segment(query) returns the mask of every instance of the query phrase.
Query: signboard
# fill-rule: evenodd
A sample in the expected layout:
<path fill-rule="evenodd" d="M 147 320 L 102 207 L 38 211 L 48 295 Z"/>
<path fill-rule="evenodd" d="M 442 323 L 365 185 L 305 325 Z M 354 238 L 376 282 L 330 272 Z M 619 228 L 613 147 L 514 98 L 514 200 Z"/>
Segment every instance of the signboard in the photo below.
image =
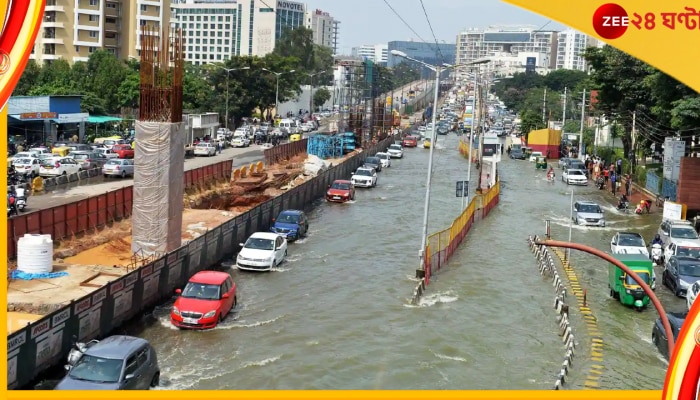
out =
<path fill-rule="evenodd" d="M 681 220 L 685 219 L 684 208 L 682 204 L 666 200 L 663 206 L 663 215 L 662 220 Z"/>
<path fill-rule="evenodd" d="M 526 72 L 530 73 L 534 73 L 536 69 L 536 57 L 527 57 L 526 60 L 526 67 L 525 65 Z"/>
<path fill-rule="evenodd" d="M 62 114 L 58 115 L 58 122 L 61 123 L 76 123 L 85 122 L 87 121 L 89 117 L 89 113 L 74 113 L 70 114 Z"/>
<path fill-rule="evenodd" d="M 23 113 L 19 114 L 19 119 L 21 120 L 34 119 L 54 119 L 58 117 L 58 114 L 54 112 L 38 112 L 34 113 Z"/>
<path fill-rule="evenodd" d="M 672 138 L 666 138 L 664 145 L 663 178 L 673 181 L 678 181 L 680 170 L 680 159 L 685 156 L 685 146 L 686 142 Z"/>
<path fill-rule="evenodd" d="M 294 2 L 288 1 L 278 1 L 277 4 L 277 9 L 280 10 L 284 10 L 301 12 L 305 12 L 304 5 L 303 3 Z"/>
<path fill-rule="evenodd" d="M 470 181 L 457 181 L 456 184 L 456 197 L 467 197 L 468 195 L 468 182 Z"/>
<path fill-rule="evenodd" d="M 485 157 L 490 157 L 495 155 L 497 150 L 498 144 L 492 144 L 484 143 L 482 156 Z"/>

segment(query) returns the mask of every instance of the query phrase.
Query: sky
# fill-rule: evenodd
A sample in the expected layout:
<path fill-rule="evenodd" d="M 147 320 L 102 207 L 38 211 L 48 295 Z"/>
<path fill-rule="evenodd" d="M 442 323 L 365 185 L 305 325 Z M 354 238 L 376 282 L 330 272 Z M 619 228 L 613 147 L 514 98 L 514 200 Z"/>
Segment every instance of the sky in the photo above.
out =
<path fill-rule="evenodd" d="M 309 10 L 321 9 L 328 12 L 339 21 L 339 53 L 350 54 L 351 47 L 384 43 L 396 40 L 435 41 L 419 0 L 354 0 L 303 0 Z M 538 29 L 546 24 L 544 29 L 557 30 L 565 29 L 561 24 L 539 15 L 497 0 L 422 0 L 438 42 L 455 43 L 457 34 L 468 28 L 485 28 L 491 25 L 534 25 Z M 388 2 L 416 33 L 412 32 L 390 8 L 385 2 Z"/>

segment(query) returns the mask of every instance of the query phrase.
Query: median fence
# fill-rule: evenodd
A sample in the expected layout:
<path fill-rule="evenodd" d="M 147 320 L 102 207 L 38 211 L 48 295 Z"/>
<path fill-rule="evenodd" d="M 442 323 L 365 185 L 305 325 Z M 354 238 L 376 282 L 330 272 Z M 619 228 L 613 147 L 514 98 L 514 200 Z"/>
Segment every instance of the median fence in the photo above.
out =
<path fill-rule="evenodd" d="M 314 201 L 324 195 L 328 185 L 337 179 L 348 179 L 354 170 L 363 163 L 365 157 L 385 150 L 395 139 L 391 137 L 322 172 L 316 177 L 210 230 L 202 236 L 187 243 L 178 249 L 111 282 L 107 285 L 79 299 L 8 336 L 8 389 L 20 388 L 28 384 L 47 368 L 63 363 L 70 349 L 73 335 L 82 341 L 105 337 L 124 322 L 172 297 L 175 289 L 183 286 L 192 275 L 199 271 L 215 266 L 223 260 L 231 257 L 239 251 L 238 243 L 243 242 L 254 232 L 268 230 L 274 217 L 283 209 L 309 209 Z M 232 168 L 229 161 L 227 172 Z"/>
<path fill-rule="evenodd" d="M 266 165 L 271 165 L 279 163 L 279 162 L 288 160 L 297 155 L 305 155 L 307 150 L 307 145 L 308 139 L 305 138 L 297 141 L 290 142 L 267 149 L 264 150 L 264 157 Z"/>
<path fill-rule="evenodd" d="M 486 191 L 475 195 L 470 202 L 467 208 L 455 219 L 449 228 L 433 234 L 428 237 L 427 243 L 424 253 L 424 275 L 414 290 L 413 303 L 417 304 L 420 298 L 428 285 L 433 274 L 445 266 L 475 222 L 485 218 L 498 203 L 500 194 L 500 181 L 497 180 L 496 184 Z"/>
<path fill-rule="evenodd" d="M 133 192 L 133 186 L 127 186 L 118 189 L 70 203 L 32 212 L 22 214 L 8 219 L 7 243 L 8 247 L 8 259 L 14 259 L 17 254 L 17 240 L 26 234 L 50 234 L 53 240 L 59 240 L 83 233 L 89 230 L 98 228 L 131 215 Z M 186 171 L 183 178 L 186 189 L 214 180 L 231 178 L 233 161 L 229 160 Z M 28 202 L 31 208 L 31 196 Z"/>

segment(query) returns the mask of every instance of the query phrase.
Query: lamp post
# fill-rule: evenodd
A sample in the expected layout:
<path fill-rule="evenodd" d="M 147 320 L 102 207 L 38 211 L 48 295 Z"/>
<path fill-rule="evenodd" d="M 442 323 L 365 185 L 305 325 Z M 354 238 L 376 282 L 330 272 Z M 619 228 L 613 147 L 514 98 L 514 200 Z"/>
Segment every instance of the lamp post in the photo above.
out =
<path fill-rule="evenodd" d="M 212 64 L 215 66 L 225 71 L 226 71 L 226 94 L 225 117 L 225 127 L 228 132 L 229 114 L 229 104 L 230 100 L 229 95 L 229 80 L 230 72 L 234 71 L 245 70 L 249 70 L 251 67 L 230 68 L 226 68 L 222 66 L 217 64 Z"/>
<path fill-rule="evenodd" d="M 314 73 L 306 73 L 307 77 L 308 75 L 310 79 L 310 97 L 309 104 L 310 106 L 309 111 L 312 116 L 314 114 L 313 97 L 313 77 L 320 74 L 327 72 L 325 71 L 326 70 Z"/>
<path fill-rule="evenodd" d="M 435 76 L 434 96 L 432 110 L 432 131 L 429 133 L 431 142 L 429 153 L 425 199 L 422 231 L 421 246 L 419 253 L 419 269 L 416 271 L 419 278 L 423 278 L 425 274 L 425 250 L 427 242 L 428 230 L 428 223 L 430 199 L 430 192 L 434 152 L 436 145 L 435 141 L 436 117 L 439 98 L 439 83 L 441 71 L 446 69 L 455 68 L 464 65 L 474 65 L 489 62 L 488 59 L 477 60 L 471 63 L 465 64 L 451 65 L 445 64 L 441 66 L 435 66 L 410 57 L 403 52 L 396 50 L 392 50 L 391 54 L 420 64 L 434 72 Z"/>
<path fill-rule="evenodd" d="M 279 72 L 275 72 L 270 70 L 266 68 L 262 68 L 262 70 L 273 74 L 276 76 L 276 87 L 275 108 L 275 113 L 278 114 L 279 96 L 278 98 L 279 92 L 279 79 L 282 74 L 287 73 L 292 73 L 296 71 L 294 70 Z"/>

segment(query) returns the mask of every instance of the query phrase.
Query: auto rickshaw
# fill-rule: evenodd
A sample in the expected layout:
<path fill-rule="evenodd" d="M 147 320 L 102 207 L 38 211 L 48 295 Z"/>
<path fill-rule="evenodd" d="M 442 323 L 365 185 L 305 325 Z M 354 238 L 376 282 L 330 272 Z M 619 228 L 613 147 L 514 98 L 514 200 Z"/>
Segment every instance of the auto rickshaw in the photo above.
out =
<path fill-rule="evenodd" d="M 299 141 L 301 140 L 302 136 L 301 134 L 292 134 L 291 136 L 290 134 L 289 140 L 290 142 Z"/>
<path fill-rule="evenodd" d="M 525 159 L 529 159 L 532 154 L 533 150 L 533 149 L 529 147 L 524 146 L 522 147 L 523 151 L 524 155 L 525 155 Z"/>
<path fill-rule="evenodd" d="M 70 147 L 62 146 L 64 147 L 56 147 L 52 149 L 52 155 L 55 156 L 63 157 L 67 156 L 70 152 L 71 151 Z"/>
<path fill-rule="evenodd" d="M 619 301 L 624 305 L 634 307 L 637 311 L 641 311 L 650 303 L 650 298 L 636 281 L 622 270 L 613 264 L 609 264 L 609 280 L 608 284 L 610 291 L 610 296 Z M 614 254 L 613 256 L 619 261 L 628 267 L 634 272 L 648 285 L 653 289 L 655 279 L 652 262 L 649 257 L 642 254 Z"/>
<path fill-rule="evenodd" d="M 535 163 L 536 169 L 539 170 L 546 170 L 548 167 L 546 157 L 537 157 Z"/>

